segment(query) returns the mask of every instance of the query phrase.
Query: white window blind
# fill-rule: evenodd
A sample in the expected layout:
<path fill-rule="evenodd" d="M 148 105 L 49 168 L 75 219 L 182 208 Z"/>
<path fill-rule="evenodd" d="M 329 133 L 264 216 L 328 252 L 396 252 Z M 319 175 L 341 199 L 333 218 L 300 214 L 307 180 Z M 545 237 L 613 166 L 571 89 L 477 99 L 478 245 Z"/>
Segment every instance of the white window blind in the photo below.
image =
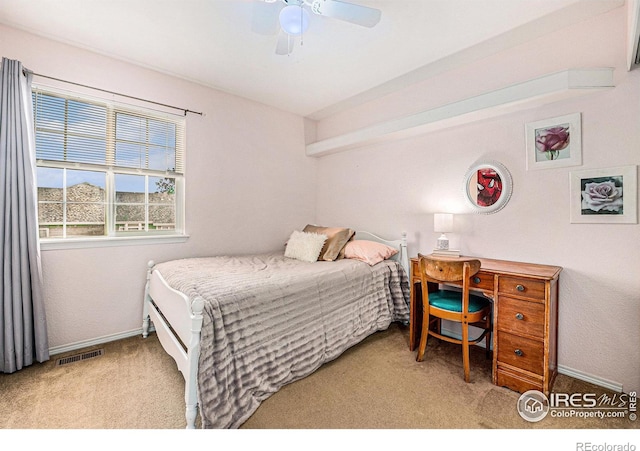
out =
<path fill-rule="evenodd" d="M 36 156 L 38 160 L 101 165 L 118 168 L 131 168 L 180 174 L 184 173 L 184 119 L 161 115 L 155 116 L 151 113 L 125 109 L 119 106 L 99 103 L 41 90 L 36 88 L 33 92 L 33 98 L 36 133 Z"/>

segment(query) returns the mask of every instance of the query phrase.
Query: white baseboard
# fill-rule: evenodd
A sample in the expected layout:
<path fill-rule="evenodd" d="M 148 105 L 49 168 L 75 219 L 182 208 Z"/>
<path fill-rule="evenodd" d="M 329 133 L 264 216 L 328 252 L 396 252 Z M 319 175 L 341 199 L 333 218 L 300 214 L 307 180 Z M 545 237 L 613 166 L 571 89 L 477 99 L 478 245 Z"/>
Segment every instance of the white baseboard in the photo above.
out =
<path fill-rule="evenodd" d="M 623 385 L 617 382 L 608 380 L 603 378 L 579 371 L 562 365 L 558 365 L 558 373 L 569 376 L 582 381 L 587 382 L 622 394 L 623 389 Z"/>
<path fill-rule="evenodd" d="M 132 330 L 115 334 L 99 337 L 84 341 L 77 342 L 66 345 L 49 348 L 50 355 L 54 355 L 82 349 L 89 347 L 127 338 L 138 335 L 142 336 L 142 328 Z M 152 325 L 150 328 L 150 332 L 154 330 Z"/>
<path fill-rule="evenodd" d="M 77 350 L 126 338 L 138 335 L 142 335 L 142 328 L 140 328 L 120 333 L 104 336 L 85 341 L 78 342 L 62 346 L 54 347 L 49 349 L 50 355 L 54 355 Z M 593 384 L 617 392 L 622 393 L 623 388 L 622 384 L 570 368 L 562 365 L 558 365 L 558 373 L 569 376 L 579 380 Z M 450 329 L 443 327 L 442 332 L 461 339 L 460 334 Z M 150 325 L 150 333 L 154 330 L 153 325 Z M 478 344 L 483 348 L 484 342 Z"/>

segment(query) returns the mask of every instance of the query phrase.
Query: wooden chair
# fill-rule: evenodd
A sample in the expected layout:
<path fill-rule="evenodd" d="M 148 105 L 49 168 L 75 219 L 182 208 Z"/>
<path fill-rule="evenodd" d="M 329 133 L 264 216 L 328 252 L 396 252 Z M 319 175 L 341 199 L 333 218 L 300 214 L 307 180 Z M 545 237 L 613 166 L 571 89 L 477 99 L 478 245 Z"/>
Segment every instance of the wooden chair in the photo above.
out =
<path fill-rule="evenodd" d="M 445 341 L 462 345 L 464 380 L 469 383 L 469 345 L 478 345 L 484 338 L 488 357 L 490 353 L 491 321 L 491 303 L 489 299 L 479 295 L 470 294 L 469 288 L 470 278 L 479 271 L 481 264 L 479 260 L 467 258 L 439 258 L 419 254 L 420 273 L 422 293 L 423 313 L 421 336 L 416 361 L 423 361 L 426 349 L 428 336 L 430 335 Z M 462 340 L 441 334 L 441 323 L 442 319 L 460 323 L 462 327 Z M 479 337 L 469 340 L 469 326 L 475 326 L 483 330 Z M 462 287 L 462 291 L 446 289 L 440 284 L 453 283 Z"/>

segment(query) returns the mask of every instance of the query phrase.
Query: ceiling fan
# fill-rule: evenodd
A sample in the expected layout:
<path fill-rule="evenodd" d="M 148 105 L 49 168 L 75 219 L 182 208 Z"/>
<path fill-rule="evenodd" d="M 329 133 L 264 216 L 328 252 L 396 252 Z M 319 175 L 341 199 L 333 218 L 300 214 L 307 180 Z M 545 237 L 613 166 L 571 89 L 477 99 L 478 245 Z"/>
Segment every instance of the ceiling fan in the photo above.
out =
<path fill-rule="evenodd" d="M 308 27 L 311 17 L 309 10 L 314 14 L 337 19 L 370 28 L 375 26 L 381 19 L 381 10 L 337 0 L 255 0 L 252 21 L 252 30 L 258 34 L 271 35 L 278 33 L 278 39 L 276 47 L 276 55 L 287 55 L 292 52 L 295 38 L 301 37 Z"/>

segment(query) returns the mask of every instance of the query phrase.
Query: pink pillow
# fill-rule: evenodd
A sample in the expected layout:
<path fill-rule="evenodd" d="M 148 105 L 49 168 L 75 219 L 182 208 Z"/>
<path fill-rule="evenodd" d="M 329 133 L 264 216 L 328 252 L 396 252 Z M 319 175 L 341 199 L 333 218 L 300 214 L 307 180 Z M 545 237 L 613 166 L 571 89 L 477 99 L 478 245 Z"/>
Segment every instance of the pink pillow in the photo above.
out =
<path fill-rule="evenodd" d="M 347 243 L 344 249 L 345 254 L 345 258 L 352 259 L 356 259 L 367 263 L 372 266 L 384 260 L 393 256 L 398 253 L 398 250 L 394 248 L 381 243 L 365 240 L 352 240 Z"/>

